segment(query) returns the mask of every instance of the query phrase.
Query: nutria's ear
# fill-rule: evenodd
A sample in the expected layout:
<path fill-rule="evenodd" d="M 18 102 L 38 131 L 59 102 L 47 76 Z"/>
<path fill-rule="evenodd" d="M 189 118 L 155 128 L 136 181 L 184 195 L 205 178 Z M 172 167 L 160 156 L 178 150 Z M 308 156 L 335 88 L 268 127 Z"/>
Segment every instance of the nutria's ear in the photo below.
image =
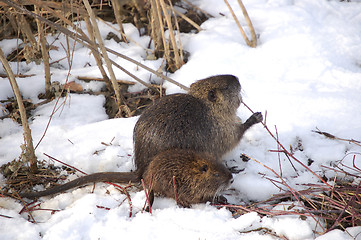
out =
<path fill-rule="evenodd" d="M 216 89 L 211 89 L 208 93 L 208 100 L 212 102 L 216 102 L 217 98 L 217 94 Z"/>

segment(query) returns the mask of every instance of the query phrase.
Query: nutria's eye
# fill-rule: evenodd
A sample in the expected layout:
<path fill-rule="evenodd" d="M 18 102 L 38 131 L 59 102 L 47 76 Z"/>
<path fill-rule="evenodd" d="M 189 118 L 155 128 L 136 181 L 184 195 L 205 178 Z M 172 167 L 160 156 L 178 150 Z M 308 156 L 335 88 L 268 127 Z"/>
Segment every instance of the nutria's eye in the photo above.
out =
<path fill-rule="evenodd" d="M 203 165 L 200 169 L 200 171 L 205 173 L 206 172 L 208 171 L 208 165 L 204 164 L 206 165 Z"/>
<path fill-rule="evenodd" d="M 208 100 L 212 102 L 216 102 L 217 98 L 216 91 L 217 90 L 213 89 L 209 91 L 208 94 Z"/>

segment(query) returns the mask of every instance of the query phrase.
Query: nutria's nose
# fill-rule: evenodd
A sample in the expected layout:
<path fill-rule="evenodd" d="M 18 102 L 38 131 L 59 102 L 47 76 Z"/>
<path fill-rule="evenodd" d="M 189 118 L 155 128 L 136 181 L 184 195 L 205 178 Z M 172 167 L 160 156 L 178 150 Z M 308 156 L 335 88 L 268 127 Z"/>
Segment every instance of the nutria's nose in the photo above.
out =
<path fill-rule="evenodd" d="M 234 180 L 232 177 L 230 180 L 230 184 L 231 184 L 235 181 Z"/>

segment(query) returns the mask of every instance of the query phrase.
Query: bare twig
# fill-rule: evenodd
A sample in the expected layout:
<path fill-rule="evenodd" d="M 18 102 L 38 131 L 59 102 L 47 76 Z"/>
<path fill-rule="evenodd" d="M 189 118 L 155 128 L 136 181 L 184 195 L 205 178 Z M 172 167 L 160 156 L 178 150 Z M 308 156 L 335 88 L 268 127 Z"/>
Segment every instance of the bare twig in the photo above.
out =
<path fill-rule="evenodd" d="M 337 140 L 344 141 L 355 144 L 356 145 L 361 146 L 361 142 L 353 139 L 346 139 L 337 137 L 329 133 L 321 131 L 318 128 L 317 131 L 313 131 L 315 130 L 311 131 L 314 132 L 324 136 L 327 138 Z"/>
<path fill-rule="evenodd" d="M 25 78 L 35 76 L 35 74 L 14 74 L 14 77 L 19 78 Z M 6 78 L 9 77 L 5 74 L 0 74 L 0 77 L 2 78 Z"/>
<path fill-rule="evenodd" d="M 282 168 L 280 154 L 280 148 L 278 144 L 277 145 L 278 151 L 277 155 L 278 154 L 279 165 L 280 171 L 280 175 L 282 178 Z M 276 136 L 277 140 L 279 140 L 278 131 L 276 126 L 275 125 Z"/>
<path fill-rule="evenodd" d="M 152 213 L 152 209 L 151 206 L 152 208 L 151 204 L 152 205 L 150 201 L 148 191 L 145 184 L 143 179 L 141 179 L 141 181 L 145 194 L 148 205 L 149 213 L 153 214 Z M 150 188 L 152 187 L 150 186 L 149 186 Z"/>
<path fill-rule="evenodd" d="M 102 78 L 90 77 L 82 76 L 78 76 L 77 79 L 80 80 L 88 82 L 91 81 L 103 81 L 101 82 L 106 81 Z M 136 84 L 136 83 L 131 81 L 121 80 L 117 79 L 116 81 L 121 84 L 132 85 Z"/>
<path fill-rule="evenodd" d="M 33 223 L 37 223 L 32 215 L 32 214 L 24 200 L 23 200 L 19 194 L 15 191 L 14 190 L 14 195 L 17 199 L 21 201 L 24 207 L 28 213 L 33 222 Z"/>
<path fill-rule="evenodd" d="M 132 217 L 133 210 L 133 206 L 131 198 L 129 193 L 126 189 L 126 188 L 123 187 L 117 184 L 116 184 L 109 182 L 104 182 L 110 185 L 112 185 L 117 188 L 120 189 L 123 194 L 125 194 L 128 201 L 129 207 L 129 218 Z"/>
<path fill-rule="evenodd" d="M 83 173 L 81 174 L 87 175 L 86 173 L 79 169 L 70 165 L 66 164 L 66 163 L 59 160 L 45 153 L 43 153 L 44 155 L 51 159 L 64 165 L 77 171 L 78 172 Z"/>

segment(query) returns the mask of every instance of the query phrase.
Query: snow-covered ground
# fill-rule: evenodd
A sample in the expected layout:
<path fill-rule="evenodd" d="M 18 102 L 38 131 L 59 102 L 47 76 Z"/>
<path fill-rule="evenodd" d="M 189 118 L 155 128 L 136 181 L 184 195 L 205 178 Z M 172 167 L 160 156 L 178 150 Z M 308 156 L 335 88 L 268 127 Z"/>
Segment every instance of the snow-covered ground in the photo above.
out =
<path fill-rule="evenodd" d="M 361 140 L 361 1 L 346 2 L 319 0 L 243 0 L 260 40 L 257 48 L 249 48 L 244 41 L 224 2 L 217 0 L 193 0 L 195 4 L 215 16 L 202 24 L 203 30 L 199 33 L 181 34 L 184 49 L 190 52 L 189 62 L 169 77 L 187 86 L 196 80 L 216 74 L 233 74 L 239 77 L 242 88 L 243 100 L 255 111 L 267 112 L 267 124 L 273 133 L 276 125 L 280 142 L 287 147 L 291 145 L 296 149 L 295 156 L 307 166 L 308 158 L 314 161 L 310 167 L 312 171 L 330 178 L 335 174 L 320 167 L 343 159 L 344 164 L 352 166 L 352 153 L 356 154 L 356 164 L 361 168 L 361 147 L 347 142 L 328 139 L 311 131 L 318 129 L 343 138 Z M 323 230 L 310 218 L 303 220 L 296 216 L 262 217 L 253 212 L 234 218 L 226 208 L 218 209 L 208 204 L 199 204 L 189 209 L 178 208 L 173 200 L 157 198 L 151 214 L 141 211 L 146 201 L 144 191 L 130 191 L 133 207 L 133 216 L 129 217 L 130 210 L 126 197 L 112 186 L 99 183 L 92 194 L 92 186 L 73 190 L 56 196 L 41 198 L 41 208 L 61 211 L 34 211 L 33 216 L 38 224 L 29 223 L 27 213 L 18 214 L 23 205 L 11 199 L 0 198 L 0 214 L 11 218 L 0 217 L 0 239 L 219 239 L 279 239 L 273 235 L 251 230 L 263 227 L 271 230 L 277 235 L 292 239 L 342 240 L 361 239 L 361 227 L 349 228 L 345 231 L 335 230 L 321 236 L 315 233 Z M 105 99 L 101 96 L 72 94 L 54 116 L 44 138 L 36 150 L 38 160 L 48 160 L 45 153 L 89 173 L 104 171 L 129 171 L 134 168 L 132 161 L 133 150 L 132 133 L 137 117 L 125 119 L 108 119 L 103 106 Z M 228 197 L 230 202 L 236 204 L 265 200 L 280 191 L 266 178 L 277 179 L 274 174 L 255 161 L 242 162 L 240 155 L 244 153 L 279 172 L 278 154 L 268 150 L 277 150 L 277 144 L 260 124 L 249 130 L 239 145 L 224 158 L 226 164 L 245 170 L 234 175 L 233 194 Z M 20 156 L 23 139 L 22 127 L 8 119 L 0 120 L 0 166 Z M 134 25 L 125 24 L 126 33 L 137 43 L 118 44 L 111 40 L 105 41 L 107 46 L 157 70 L 163 61 L 146 60 L 145 49 L 150 38 L 146 36 L 140 37 Z M 23 96 L 38 102 L 37 95 L 44 91 L 44 80 L 43 65 L 12 63 L 13 71 L 24 74 L 36 74 L 32 77 L 17 80 Z M 69 80 L 75 80 L 77 76 L 101 77 L 94 60 L 82 45 L 76 44 Z M 281 156 L 282 176 L 292 188 L 302 189 L 304 183 L 317 183 L 318 179 L 296 162 L 297 173 L 286 158 Z M 42 136 L 55 102 L 36 108 L 30 124 L 35 145 Z M 52 66 L 52 81 L 65 82 L 70 67 L 65 59 Z M 54 41 L 59 48 L 50 52 L 51 60 L 55 61 L 65 56 L 61 43 L 65 45 L 65 37 L 48 36 L 48 42 Z M 149 82 L 150 74 L 119 58 L 110 56 L 117 62 L 144 80 Z M 0 79 L 0 100 L 13 96 L 8 79 Z M 3 40 L 0 46 L 6 54 L 16 47 L 16 40 Z M 242 24 L 246 25 L 236 0 L 230 0 L 231 4 Z M 171 83 L 164 83 L 168 94 L 183 91 Z M 98 90 L 103 86 L 99 83 L 81 83 L 85 89 Z M 252 114 L 242 105 L 237 114 L 244 120 Z M 108 26 L 99 22 L 104 38 L 112 29 Z M 125 74 L 115 68 L 118 79 L 132 80 Z M 143 86 L 137 85 L 130 89 L 137 92 Z M 303 145 L 303 151 L 296 150 L 299 143 Z M 0 184 L 5 180 L 0 174 Z M 151 81 L 158 81 L 153 75 Z"/>

